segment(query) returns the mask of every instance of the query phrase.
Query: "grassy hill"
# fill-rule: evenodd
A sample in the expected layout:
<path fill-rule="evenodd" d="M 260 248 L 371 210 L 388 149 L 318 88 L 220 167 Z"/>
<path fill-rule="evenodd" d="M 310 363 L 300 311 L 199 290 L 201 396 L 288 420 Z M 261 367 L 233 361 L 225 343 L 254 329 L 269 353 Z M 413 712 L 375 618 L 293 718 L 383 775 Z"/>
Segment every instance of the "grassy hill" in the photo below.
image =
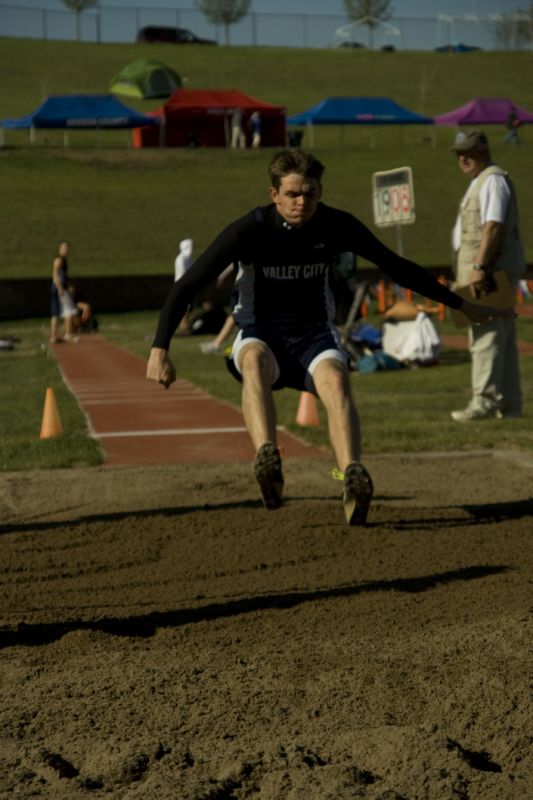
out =
<path fill-rule="evenodd" d="M 72 274 L 79 275 L 162 273 L 170 271 L 181 238 L 192 237 L 198 250 L 228 221 L 267 199 L 266 166 L 270 156 L 269 150 L 234 152 L 222 150 L 132 150 L 125 132 L 69 132 L 69 148 L 63 146 L 63 133 L 38 131 L 36 145 L 30 145 L 27 131 L 6 131 L 6 145 L 0 152 L 4 206 L 0 219 L 0 277 L 47 277 L 57 244 L 64 237 L 72 242 Z M 143 56 L 157 57 L 179 72 L 189 87 L 236 88 L 271 102 L 285 105 L 289 114 L 298 112 L 329 95 L 385 95 L 411 109 L 431 116 L 450 110 L 476 96 L 508 96 L 527 109 L 533 109 L 533 85 L 529 79 L 533 62 L 532 53 L 477 53 L 461 54 L 235 47 L 179 47 L 168 45 L 104 45 L 0 39 L 0 118 L 19 116 L 34 110 L 48 94 L 105 93 L 110 80 L 126 63 Z M 426 265 L 450 263 L 450 229 L 465 182 L 449 152 L 455 129 L 436 128 L 434 143 L 427 127 L 353 127 L 342 129 L 332 128 L 316 130 L 314 149 L 327 166 L 324 200 L 354 212 L 372 227 L 371 173 L 408 164 L 413 168 L 417 222 L 402 229 L 404 253 Z M 533 262 L 533 236 L 528 220 L 533 210 L 533 187 L 529 178 L 533 155 L 533 139 L 527 130 L 523 148 L 504 147 L 502 127 L 489 128 L 495 159 L 511 172 L 518 190 L 528 257 Z M 126 104 L 143 111 L 154 109 L 160 102 L 125 100 Z M 391 246 L 396 248 L 396 231 L 382 228 L 378 234 Z"/>

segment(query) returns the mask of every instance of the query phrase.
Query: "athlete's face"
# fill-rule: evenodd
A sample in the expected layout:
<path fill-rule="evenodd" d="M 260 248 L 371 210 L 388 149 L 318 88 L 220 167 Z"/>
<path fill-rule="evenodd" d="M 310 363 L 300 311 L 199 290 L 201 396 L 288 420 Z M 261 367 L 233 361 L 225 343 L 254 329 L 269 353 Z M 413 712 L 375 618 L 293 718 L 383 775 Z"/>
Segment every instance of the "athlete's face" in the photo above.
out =
<path fill-rule="evenodd" d="M 301 175 L 292 173 L 282 177 L 279 189 L 271 186 L 270 190 L 271 198 L 280 214 L 290 226 L 298 227 L 308 222 L 315 213 L 321 194 L 321 184 L 316 178 L 307 178 Z"/>

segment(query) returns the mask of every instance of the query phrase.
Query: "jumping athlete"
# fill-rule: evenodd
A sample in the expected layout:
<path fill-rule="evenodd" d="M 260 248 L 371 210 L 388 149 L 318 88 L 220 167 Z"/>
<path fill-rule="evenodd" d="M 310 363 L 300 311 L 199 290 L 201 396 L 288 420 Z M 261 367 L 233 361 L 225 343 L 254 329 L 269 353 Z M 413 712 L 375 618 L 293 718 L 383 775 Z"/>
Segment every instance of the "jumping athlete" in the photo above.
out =
<path fill-rule="evenodd" d="M 332 321 L 335 310 L 329 279 L 340 254 L 348 251 L 375 263 L 395 282 L 437 302 L 462 310 L 474 323 L 495 316 L 511 316 L 513 312 L 478 306 L 449 291 L 423 268 L 388 249 L 354 216 L 321 203 L 323 166 L 313 154 L 292 148 L 275 154 L 269 166 L 271 204 L 253 210 L 226 227 L 170 291 L 160 316 L 147 367 L 147 377 L 168 387 L 177 377 L 168 355 L 171 338 L 193 297 L 233 262 L 237 267 L 232 315 L 240 329 L 233 345 L 229 368 L 242 383 L 242 413 L 256 453 L 253 470 L 266 508 L 277 509 L 282 503 L 283 478 L 281 460 L 277 446 L 276 417 L 273 391 L 285 387 L 312 392 L 321 399 L 327 414 L 330 440 L 339 469 L 344 475 L 343 504 L 348 525 L 365 524 L 373 492 L 372 479 L 360 461 L 360 434 L 358 414 L 352 398 L 346 357 Z"/>

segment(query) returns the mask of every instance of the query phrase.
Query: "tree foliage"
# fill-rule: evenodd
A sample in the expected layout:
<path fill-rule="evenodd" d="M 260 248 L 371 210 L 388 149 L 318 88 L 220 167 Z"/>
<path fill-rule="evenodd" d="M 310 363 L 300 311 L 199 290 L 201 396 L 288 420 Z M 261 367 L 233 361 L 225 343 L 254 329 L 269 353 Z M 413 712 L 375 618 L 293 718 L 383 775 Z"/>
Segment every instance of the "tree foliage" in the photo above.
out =
<path fill-rule="evenodd" d="M 344 0 L 345 11 L 349 19 L 360 24 L 368 27 L 369 39 L 369 46 L 372 47 L 372 38 L 373 30 L 391 17 L 390 0 Z"/>
<path fill-rule="evenodd" d="M 380 23 L 389 19 L 391 15 L 390 0 L 344 0 L 344 3 L 347 16 L 354 21 L 363 21 L 370 27 L 377 27 Z"/>
<path fill-rule="evenodd" d="M 98 0 L 63 0 L 64 5 L 78 13 L 88 8 L 93 7 L 98 5 Z"/>
<path fill-rule="evenodd" d="M 494 31 L 495 42 L 507 50 L 515 50 L 525 45 L 530 44 L 533 40 L 533 2 L 528 11 L 518 10 L 512 13 L 502 14 L 496 23 Z"/>
<path fill-rule="evenodd" d="M 62 0 L 63 4 L 68 8 L 76 13 L 76 28 L 77 40 L 80 40 L 80 13 L 87 9 L 98 6 L 98 0 Z"/>
<path fill-rule="evenodd" d="M 216 25 L 223 25 L 225 33 L 225 42 L 229 45 L 229 26 L 237 22 L 249 13 L 251 4 L 251 0 L 196 0 L 196 5 L 205 15 L 209 21 Z"/>

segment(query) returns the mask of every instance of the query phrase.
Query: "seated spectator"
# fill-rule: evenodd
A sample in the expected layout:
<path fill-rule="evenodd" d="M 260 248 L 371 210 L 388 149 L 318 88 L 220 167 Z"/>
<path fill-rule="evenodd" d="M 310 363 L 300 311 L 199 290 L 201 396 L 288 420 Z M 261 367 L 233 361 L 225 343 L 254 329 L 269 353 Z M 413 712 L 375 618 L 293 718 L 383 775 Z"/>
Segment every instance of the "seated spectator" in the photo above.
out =
<path fill-rule="evenodd" d="M 219 353 L 223 347 L 225 341 L 236 328 L 236 324 L 231 313 L 227 317 L 222 327 L 214 339 L 200 344 L 201 351 L 205 354 Z"/>
<path fill-rule="evenodd" d="M 188 335 L 194 335 L 217 334 L 225 323 L 226 317 L 226 313 L 223 307 L 209 300 L 204 300 L 199 308 L 194 310 L 191 314 L 188 331 Z"/>
<path fill-rule="evenodd" d="M 76 308 L 76 312 L 72 319 L 73 330 L 77 333 L 90 333 L 98 330 L 98 323 L 92 312 L 92 306 L 82 298 L 76 288 L 73 284 L 69 284 L 68 291 Z"/>

